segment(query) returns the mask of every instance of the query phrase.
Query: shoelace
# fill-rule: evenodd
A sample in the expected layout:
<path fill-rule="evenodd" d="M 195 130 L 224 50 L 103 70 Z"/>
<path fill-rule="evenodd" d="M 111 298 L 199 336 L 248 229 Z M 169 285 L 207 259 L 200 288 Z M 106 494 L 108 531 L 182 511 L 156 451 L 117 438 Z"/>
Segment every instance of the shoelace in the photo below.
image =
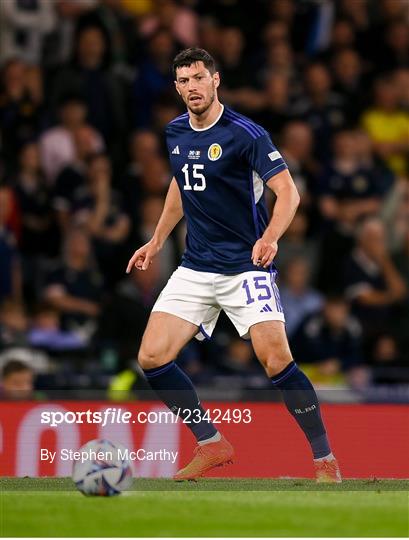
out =
<path fill-rule="evenodd" d="M 322 461 L 324 462 L 319 462 L 319 464 L 317 464 L 319 469 L 323 469 L 330 472 L 335 471 L 337 470 L 336 463 L 335 461 Z"/>
<path fill-rule="evenodd" d="M 194 455 L 197 455 L 204 454 L 204 445 L 199 445 L 195 447 L 194 451 Z"/>

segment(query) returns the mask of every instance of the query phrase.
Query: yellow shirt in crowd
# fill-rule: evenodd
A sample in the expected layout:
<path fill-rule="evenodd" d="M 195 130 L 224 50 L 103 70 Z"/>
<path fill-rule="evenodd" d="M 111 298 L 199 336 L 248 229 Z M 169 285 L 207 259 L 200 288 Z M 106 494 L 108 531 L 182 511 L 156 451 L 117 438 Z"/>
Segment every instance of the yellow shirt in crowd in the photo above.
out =
<path fill-rule="evenodd" d="M 364 128 L 375 143 L 403 143 L 406 142 L 409 146 L 409 114 L 403 111 L 398 111 L 390 113 L 375 109 L 371 109 L 363 115 L 362 123 Z M 407 165 L 408 156 L 407 152 L 400 152 L 391 155 L 387 160 L 388 166 L 398 175 L 408 174 L 408 163 Z"/>

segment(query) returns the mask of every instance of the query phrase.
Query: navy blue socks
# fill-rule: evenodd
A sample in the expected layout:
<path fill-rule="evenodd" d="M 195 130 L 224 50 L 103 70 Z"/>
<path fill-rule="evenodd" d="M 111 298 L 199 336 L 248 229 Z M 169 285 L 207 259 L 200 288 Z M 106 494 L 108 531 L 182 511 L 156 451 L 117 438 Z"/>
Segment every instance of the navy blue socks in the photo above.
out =
<path fill-rule="evenodd" d="M 144 370 L 144 373 L 150 385 L 159 397 L 175 415 L 180 416 L 191 430 L 199 442 L 209 439 L 218 433 L 215 427 L 210 421 L 205 419 L 205 411 L 201 405 L 195 389 L 189 377 L 179 368 L 175 362 L 172 361 L 157 368 Z"/>
<path fill-rule="evenodd" d="M 281 391 L 286 407 L 295 419 L 305 434 L 311 446 L 314 459 L 318 459 L 329 455 L 331 451 L 323 422 L 321 418 L 320 409 L 318 399 L 314 389 L 311 383 L 304 373 L 299 369 L 295 362 L 291 362 L 285 369 L 275 376 L 271 378 L 272 383 Z"/>
<path fill-rule="evenodd" d="M 188 376 L 173 361 L 157 368 L 143 370 L 151 387 L 172 412 L 182 418 L 193 433 L 199 442 L 215 437 L 218 433 L 215 427 L 205 416 L 205 411 L 201 405 L 194 387 Z M 311 446 L 314 459 L 322 458 L 330 454 L 331 452 L 324 425 L 322 420 L 317 396 L 311 383 L 304 373 L 299 369 L 295 362 L 291 362 L 283 371 L 271 378 L 272 383 L 280 390 L 287 408 L 305 434 Z"/>

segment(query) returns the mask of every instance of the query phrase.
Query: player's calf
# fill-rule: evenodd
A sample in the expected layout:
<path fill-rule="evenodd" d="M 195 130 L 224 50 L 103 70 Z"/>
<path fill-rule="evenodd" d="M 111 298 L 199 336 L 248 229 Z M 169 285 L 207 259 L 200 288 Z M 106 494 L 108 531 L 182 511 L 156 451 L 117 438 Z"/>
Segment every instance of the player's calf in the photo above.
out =
<path fill-rule="evenodd" d="M 215 437 L 218 433 L 201 404 L 195 389 L 190 379 L 184 371 L 173 361 L 155 368 L 149 369 L 145 369 L 144 373 L 150 385 L 164 404 L 176 415 L 182 418 L 199 442 Z"/>

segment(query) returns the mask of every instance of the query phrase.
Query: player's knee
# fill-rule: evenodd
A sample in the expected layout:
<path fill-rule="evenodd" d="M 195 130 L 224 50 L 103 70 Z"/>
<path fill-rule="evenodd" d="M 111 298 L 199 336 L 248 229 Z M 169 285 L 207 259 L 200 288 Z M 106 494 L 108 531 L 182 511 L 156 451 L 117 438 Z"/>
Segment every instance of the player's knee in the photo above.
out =
<path fill-rule="evenodd" d="M 140 366 L 143 370 L 156 368 L 167 363 L 172 360 L 167 353 L 158 347 L 141 346 L 138 356 L 138 362 Z"/>
<path fill-rule="evenodd" d="M 273 377 L 277 375 L 282 372 L 289 363 L 293 361 L 291 355 L 285 355 L 281 356 L 274 357 L 269 360 L 267 364 L 266 371 L 269 377 Z"/>
<path fill-rule="evenodd" d="M 260 358 L 260 362 L 261 362 L 268 376 L 272 377 L 278 374 L 285 369 L 288 364 L 293 361 L 291 354 L 287 351 L 270 351 Z"/>

